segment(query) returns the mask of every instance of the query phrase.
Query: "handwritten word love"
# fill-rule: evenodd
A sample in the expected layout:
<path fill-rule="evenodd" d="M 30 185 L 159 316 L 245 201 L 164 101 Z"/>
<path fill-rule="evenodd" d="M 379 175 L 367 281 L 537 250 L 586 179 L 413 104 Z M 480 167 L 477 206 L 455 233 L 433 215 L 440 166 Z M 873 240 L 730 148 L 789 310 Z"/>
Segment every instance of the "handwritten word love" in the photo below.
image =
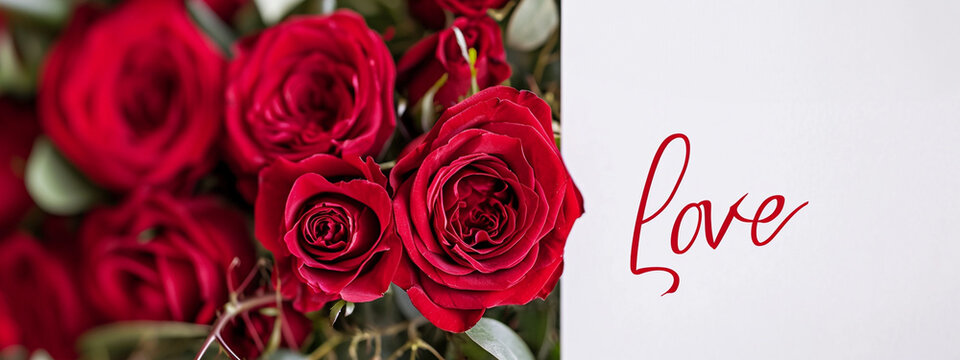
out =
<path fill-rule="evenodd" d="M 656 271 L 665 272 L 672 276 L 672 285 L 663 295 L 675 292 L 679 286 L 679 275 L 672 269 L 665 267 L 637 267 L 639 244 L 642 226 L 661 214 L 674 197 L 681 183 L 689 162 L 690 150 L 690 142 L 686 135 L 677 133 L 668 137 L 662 142 L 653 159 L 646 179 L 637 214 L 632 243 L 630 265 L 632 273 L 638 275 Z M 743 217 L 738 207 L 748 194 L 744 195 L 731 205 L 723 222 L 718 231 L 714 235 L 712 220 L 712 203 L 708 200 L 690 203 L 684 206 L 676 216 L 671 235 L 671 247 L 674 254 L 683 254 L 691 248 L 699 233 L 702 224 L 704 228 L 706 241 L 711 248 L 717 249 L 733 219 L 751 224 L 751 235 L 753 243 L 757 246 L 762 246 L 771 242 L 789 220 L 801 209 L 810 202 L 805 202 L 793 210 L 782 219 L 777 227 L 769 236 L 762 240 L 758 234 L 758 225 L 773 222 L 782 212 L 786 201 L 783 195 L 774 195 L 767 198 L 761 203 L 752 218 Z M 664 203 L 650 215 L 645 217 L 650 189 L 661 158 L 668 145 L 675 140 L 681 140 L 685 147 L 683 166 L 669 195 Z M 690 240 L 682 248 L 679 238 L 679 231 L 685 214 L 695 209 L 698 214 L 697 223 L 694 233 Z M 762 216 L 766 208 L 771 205 L 775 206 L 768 215 Z"/>

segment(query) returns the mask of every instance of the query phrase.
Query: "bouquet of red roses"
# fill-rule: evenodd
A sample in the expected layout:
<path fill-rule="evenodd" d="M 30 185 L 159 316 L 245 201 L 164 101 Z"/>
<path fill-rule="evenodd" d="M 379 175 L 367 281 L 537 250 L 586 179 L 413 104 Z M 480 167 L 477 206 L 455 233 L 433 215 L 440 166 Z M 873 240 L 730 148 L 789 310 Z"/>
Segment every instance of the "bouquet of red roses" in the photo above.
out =
<path fill-rule="evenodd" d="M 0 356 L 16 358 L 198 358 L 205 357 L 310 359 L 427 357 L 445 359 L 559 357 L 555 288 L 563 268 L 563 245 L 584 204 L 558 152 L 558 10 L 554 0 L 355 0 L 351 1 L 231 0 L 0 1 L 0 260 Z"/>

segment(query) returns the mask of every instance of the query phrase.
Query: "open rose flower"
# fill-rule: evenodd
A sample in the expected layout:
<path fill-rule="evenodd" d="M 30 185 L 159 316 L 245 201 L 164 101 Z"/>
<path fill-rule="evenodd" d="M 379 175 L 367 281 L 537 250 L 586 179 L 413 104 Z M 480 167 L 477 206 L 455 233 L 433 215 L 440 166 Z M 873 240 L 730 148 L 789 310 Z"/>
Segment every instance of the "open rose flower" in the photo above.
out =
<path fill-rule="evenodd" d="M 507 4 L 508 0 L 435 0 L 441 7 L 457 15 L 476 17 L 485 15 L 489 9 L 497 9 L 501 8 Z"/>
<path fill-rule="evenodd" d="M 419 146 L 399 160 L 391 175 L 391 185 L 395 190 L 394 207 L 399 235 L 402 239 L 406 255 L 398 270 L 395 282 L 407 291 L 412 302 L 433 324 L 447 331 L 460 332 L 471 328 L 489 307 L 526 303 L 536 297 L 544 298 L 552 291 L 562 271 L 564 244 L 575 219 L 582 214 L 582 200 L 562 161 L 553 138 L 550 107 L 532 93 L 505 87 L 495 87 L 483 91 L 448 109 Z"/>
<path fill-rule="evenodd" d="M 0 235 L 13 229 L 33 203 L 27 192 L 24 181 L 25 164 L 35 139 L 39 132 L 39 127 L 33 109 L 28 105 L 19 103 L 13 100 L 5 98 L 0 98 L 0 130 L 0 163 L 0 199 L 4 199 L 0 203 Z"/>
<path fill-rule="evenodd" d="M 0 352 L 12 345 L 22 346 L 29 351 L 44 349 L 55 359 L 68 359 L 76 357 L 74 348 L 76 340 L 80 333 L 91 325 L 91 319 L 87 313 L 85 304 L 78 295 L 79 290 L 66 265 L 29 235 L 16 232 L 0 239 Z"/>
<path fill-rule="evenodd" d="M 507 62 L 500 28 L 492 18 L 487 17 L 471 18 L 462 17 L 455 20 L 452 27 L 434 34 L 417 43 L 408 50 L 398 63 L 398 88 L 404 89 L 411 103 L 415 104 L 446 74 L 448 78 L 434 96 L 434 102 L 445 108 L 453 105 L 468 94 L 471 88 L 471 72 L 469 64 L 463 55 L 463 51 L 457 41 L 453 27 L 461 30 L 467 47 L 477 51 L 476 66 L 478 86 L 482 89 L 500 84 L 510 76 L 511 68 Z"/>
<path fill-rule="evenodd" d="M 112 190 L 125 192 L 139 186 L 187 188 L 213 164 L 212 146 L 221 128 L 223 103 L 222 95 L 225 61 L 191 21 L 182 2 L 146 0 L 133 0 L 121 4 L 107 13 L 98 13 L 91 7 L 80 7 L 46 61 L 40 91 L 40 112 L 43 128 L 63 155 L 94 181 Z"/>
<path fill-rule="evenodd" d="M 254 249 L 242 214 L 225 207 L 212 198 L 179 199 L 165 194 L 149 194 L 137 193 L 117 207 L 96 210 L 87 216 L 81 228 L 80 239 L 84 253 L 83 272 L 86 277 L 85 288 L 96 308 L 107 321 L 138 320 L 160 320 L 210 323 L 228 299 L 227 271 L 237 271 L 232 276 L 244 276 L 254 264 Z M 231 265 L 235 258 L 239 260 L 237 268 Z"/>
<path fill-rule="evenodd" d="M 227 92 L 227 157 L 238 174 L 240 190 L 249 201 L 255 197 L 257 172 L 277 158 L 297 161 L 316 154 L 378 155 L 395 129 L 396 123 L 393 107 L 395 72 L 393 60 L 382 38 L 368 27 L 360 16 L 346 11 L 339 11 L 330 15 L 295 18 L 268 29 L 255 37 L 246 39 L 238 46 L 237 55 L 230 68 L 230 81 Z"/>
<path fill-rule="evenodd" d="M 353 302 L 364 302 L 378 299 L 388 289 L 402 254 L 401 245 L 394 228 L 391 201 L 386 189 L 386 180 L 379 167 L 370 157 L 364 163 L 357 155 L 343 158 L 322 154 L 294 163 L 281 158 L 260 173 L 260 188 L 255 207 L 255 233 L 262 244 L 275 255 L 277 266 L 277 277 L 281 283 L 284 296 L 293 299 L 295 308 L 304 312 L 317 310 L 329 301 L 341 298 Z"/>

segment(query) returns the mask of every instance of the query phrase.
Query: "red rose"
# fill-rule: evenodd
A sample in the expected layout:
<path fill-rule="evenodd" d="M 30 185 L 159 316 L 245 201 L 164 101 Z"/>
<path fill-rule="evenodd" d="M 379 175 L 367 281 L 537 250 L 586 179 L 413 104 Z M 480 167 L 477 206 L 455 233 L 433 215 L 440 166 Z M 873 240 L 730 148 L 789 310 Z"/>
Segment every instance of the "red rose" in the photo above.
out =
<path fill-rule="evenodd" d="M 410 48 L 398 63 L 398 87 L 405 90 L 411 103 L 416 104 L 437 82 L 445 73 L 449 77 L 434 97 L 435 103 L 445 107 L 453 106 L 471 90 L 471 73 L 469 64 L 463 55 L 463 51 L 457 41 L 453 28 L 449 28 L 424 39 Z M 466 46 L 477 50 L 476 68 L 478 85 L 481 89 L 500 84 L 510 76 L 511 70 L 507 62 L 500 29 L 496 22 L 487 16 L 478 18 L 459 18 L 454 21 L 453 27 L 459 28 L 463 34 Z"/>
<path fill-rule="evenodd" d="M 421 23 L 426 29 L 436 30 L 444 28 L 447 20 L 446 15 L 442 7 L 440 7 L 436 0 L 407 0 L 407 8 L 410 15 Z"/>
<path fill-rule="evenodd" d="M 11 345 L 22 345 L 29 351 L 44 349 L 53 357 L 59 359 L 75 358 L 75 340 L 91 323 L 87 315 L 84 303 L 78 299 L 78 289 L 64 264 L 28 235 L 21 233 L 14 233 L 0 240 L 0 350 Z"/>
<path fill-rule="evenodd" d="M 443 8 L 450 11 L 456 15 L 476 17 L 485 15 L 488 9 L 499 9 L 506 5 L 509 0 L 434 0 Z"/>
<path fill-rule="evenodd" d="M 413 303 L 427 319 L 444 330 L 458 332 L 467 330 L 480 319 L 485 309 L 496 306 L 527 303 L 535 297 L 545 298 L 554 287 L 562 271 L 564 244 L 574 221 L 582 214 L 582 200 L 563 163 L 553 138 L 550 107 L 532 93 L 505 87 L 495 87 L 480 92 L 446 111 L 421 144 L 412 152 L 399 160 L 391 175 L 391 184 L 395 191 L 394 207 L 398 231 L 404 245 L 406 257 L 400 266 L 395 282 L 407 291 Z"/>
<path fill-rule="evenodd" d="M 327 16 L 302 17 L 287 21 L 266 30 L 256 37 L 242 41 L 230 69 L 230 81 L 227 92 L 227 155 L 239 177 L 241 191 L 250 201 L 256 196 L 256 173 L 277 158 L 297 161 L 316 154 L 378 155 L 393 132 L 396 122 L 393 108 L 394 66 L 391 56 L 381 37 L 367 26 L 361 17 L 351 12 L 339 11 Z"/>
<path fill-rule="evenodd" d="M 260 188 L 255 207 L 255 235 L 266 248 L 273 253 L 277 264 L 277 276 L 283 287 L 282 291 L 285 297 L 293 299 L 295 308 L 305 312 L 317 310 L 327 302 L 340 298 L 353 302 L 364 302 L 378 299 L 388 289 L 402 253 L 401 244 L 395 232 L 390 198 L 385 188 L 386 180 L 377 164 L 370 157 L 365 163 L 355 156 L 342 159 L 329 155 L 322 154 L 294 163 L 281 158 L 260 173 Z"/>
<path fill-rule="evenodd" d="M 39 128 L 32 108 L 14 102 L 8 99 L 0 99 L 0 130 L 0 161 L 0 199 L 4 199 L 0 203 L 0 234 L 13 229 L 33 203 L 26 190 L 24 179 L 25 165 L 34 141 L 39 132 Z"/>
<path fill-rule="evenodd" d="M 249 0 L 205 0 L 206 5 L 224 21 L 227 22 L 231 22 L 235 14 L 244 6 L 249 3 Z"/>
<path fill-rule="evenodd" d="M 225 62 L 189 19 L 182 2 L 146 0 L 124 2 L 108 13 L 98 14 L 89 7 L 80 8 L 47 59 L 39 92 L 40 113 L 43 127 L 54 143 L 68 159 L 95 182 L 116 191 L 128 191 L 140 185 L 159 187 L 187 187 L 212 165 L 211 149 L 220 129 L 223 104 L 222 87 Z"/>
<path fill-rule="evenodd" d="M 312 332 L 313 326 L 312 321 L 299 312 L 293 309 L 289 302 L 284 302 L 282 310 L 277 310 L 274 304 L 264 306 L 239 315 L 222 331 L 221 335 L 231 351 L 243 359 L 258 359 L 268 345 L 276 323 L 277 316 L 281 316 L 280 345 L 287 348 L 297 350 L 303 345 L 308 335 Z M 276 314 L 268 314 L 264 310 L 271 307 Z"/>
<path fill-rule="evenodd" d="M 81 227 L 80 238 L 84 253 L 83 273 L 86 277 L 85 287 L 92 301 L 108 321 L 135 320 L 165 320 L 207 323 L 213 320 L 217 312 L 228 299 L 226 276 L 234 259 L 238 257 L 240 266 L 234 276 L 245 276 L 254 264 L 254 250 L 242 215 L 223 206 L 211 198 L 177 199 L 165 194 L 146 195 L 136 194 L 117 207 L 96 210 L 89 214 Z"/>

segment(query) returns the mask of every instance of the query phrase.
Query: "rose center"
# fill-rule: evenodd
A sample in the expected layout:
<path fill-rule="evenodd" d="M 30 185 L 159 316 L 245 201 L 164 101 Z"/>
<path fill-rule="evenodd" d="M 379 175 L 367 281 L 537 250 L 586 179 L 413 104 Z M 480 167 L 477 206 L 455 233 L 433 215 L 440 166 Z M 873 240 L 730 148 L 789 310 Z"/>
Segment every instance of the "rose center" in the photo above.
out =
<path fill-rule="evenodd" d="M 482 248 L 495 246 L 500 243 L 499 238 L 508 220 L 508 207 L 514 204 L 514 195 L 508 184 L 501 180 L 487 176 L 474 175 L 463 178 L 457 185 L 458 200 L 451 218 L 463 242 L 475 248 Z"/>

